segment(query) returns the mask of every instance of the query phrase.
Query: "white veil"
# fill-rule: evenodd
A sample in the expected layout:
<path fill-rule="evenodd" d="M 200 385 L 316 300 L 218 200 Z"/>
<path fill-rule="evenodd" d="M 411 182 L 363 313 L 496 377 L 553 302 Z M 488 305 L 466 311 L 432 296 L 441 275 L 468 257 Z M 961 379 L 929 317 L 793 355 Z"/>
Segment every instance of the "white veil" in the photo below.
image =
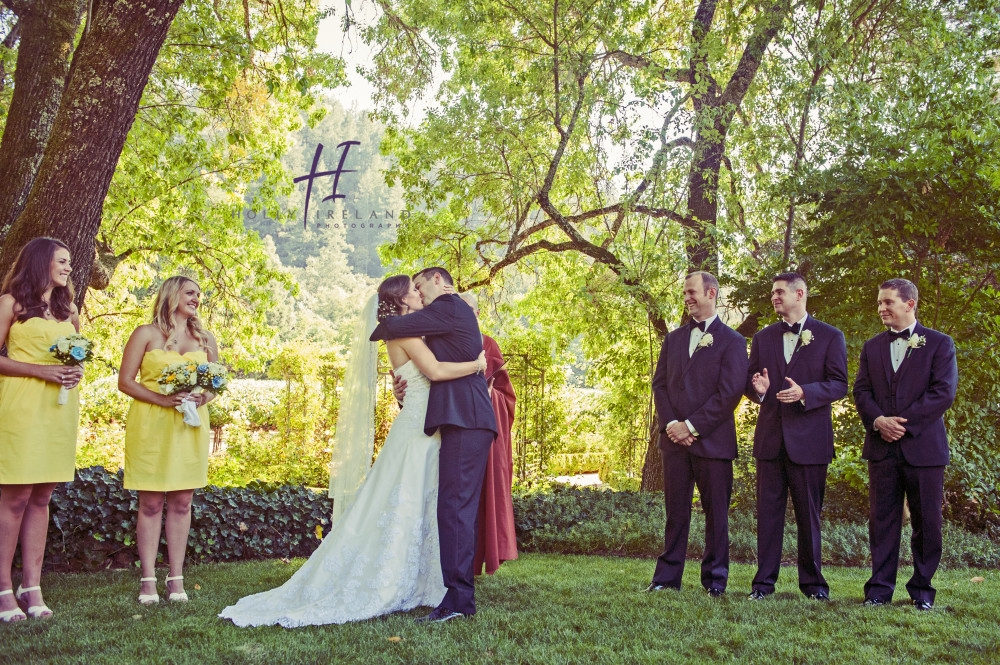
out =
<path fill-rule="evenodd" d="M 342 389 L 331 460 L 329 494 L 334 501 L 331 520 L 334 525 L 353 502 L 354 497 L 369 470 L 374 444 L 374 414 L 376 403 L 378 343 L 368 341 L 375 327 L 378 297 L 376 293 L 368 300 L 354 329 Z"/>

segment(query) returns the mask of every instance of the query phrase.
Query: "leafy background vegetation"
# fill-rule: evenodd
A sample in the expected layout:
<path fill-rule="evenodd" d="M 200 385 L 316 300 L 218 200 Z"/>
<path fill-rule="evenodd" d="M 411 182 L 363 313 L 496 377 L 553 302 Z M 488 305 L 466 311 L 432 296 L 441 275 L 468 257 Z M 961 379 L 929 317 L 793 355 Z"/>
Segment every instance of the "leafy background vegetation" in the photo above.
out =
<path fill-rule="evenodd" d="M 527 441 L 517 475 L 542 505 L 551 475 L 594 471 L 615 490 L 655 489 L 659 485 L 648 384 L 663 333 L 683 321 L 679 282 L 690 265 L 704 265 L 720 274 L 724 318 L 748 336 L 771 319 L 767 276 L 790 267 L 807 275 L 810 312 L 845 331 L 853 364 L 863 340 L 880 330 L 873 303 L 877 282 L 900 274 L 921 288 L 920 318 L 956 338 L 961 378 L 958 400 L 947 416 L 953 451 L 946 498 L 951 520 L 996 538 L 1000 457 L 1000 313 L 997 309 L 1000 241 L 997 87 L 1000 28 L 992 3 L 868 1 L 715 3 L 598 1 L 583 13 L 571 3 L 381 1 L 371 21 L 348 9 L 343 39 L 362 39 L 374 49 L 363 71 L 375 91 L 373 114 L 343 107 L 335 91 L 345 80 L 344 61 L 315 48 L 321 10 L 310 2 L 289 2 L 277 20 L 270 3 L 186 2 L 174 20 L 146 87 L 102 207 L 96 257 L 108 280 L 88 290 L 82 307 L 83 332 L 99 341 L 101 361 L 88 366 L 77 465 L 120 468 L 127 401 L 116 391 L 114 374 L 126 335 L 145 319 L 159 280 L 177 271 L 200 279 L 205 295 L 204 316 L 240 380 L 211 409 L 216 444 L 209 469 L 213 485 L 324 487 L 338 403 L 337 384 L 356 311 L 385 275 L 442 263 L 480 296 L 483 330 L 497 338 L 519 376 L 517 437 Z M 862 429 L 848 397 L 835 410 L 837 458 L 831 468 L 828 516 L 846 524 L 863 516 L 867 469 L 859 459 Z M 17 66 L 19 15 L 0 4 L 0 123 L 7 124 Z M 752 408 L 744 403 L 739 412 L 740 445 L 734 511 L 747 516 L 753 511 Z M 309 172 L 318 144 L 324 144 L 319 170 L 337 168 L 340 143 L 354 140 L 334 200 L 330 178 L 316 182 L 305 220 L 304 186 L 292 180 Z M 396 409 L 384 383 L 378 407 L 382 437 Z M 606 533 L 599 549 L 631 551 Z M 698 7 L 714 7 L 708 23 Z M 522 498 L 518 514 L 534 514 Z"/>

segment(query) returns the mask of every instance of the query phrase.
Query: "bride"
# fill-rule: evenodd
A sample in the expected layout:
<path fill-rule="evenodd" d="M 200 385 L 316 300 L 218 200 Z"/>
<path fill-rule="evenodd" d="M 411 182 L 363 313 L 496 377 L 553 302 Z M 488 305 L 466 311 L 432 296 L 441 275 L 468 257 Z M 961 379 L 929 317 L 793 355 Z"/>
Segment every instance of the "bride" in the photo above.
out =
<path fill-rule="evenodd" d="M 330 495 L 335 499 L 331 531 L 302 567 L 281 587 L 243 598 L 218 614 L 240 626 L 280 625 L 287 627 L 351 622 L 423 606 L 437 606 L 446 593 L 441 573 L 436 512 L 440 437 L 425 435 L 423 429 L 430 381 L 460 378 L 484 369 L 486 359 L 460 363 L 440 363 L 419 337 L 387 341 L 388 356 L 396 375 L 408 381 L 405 403 L 392 425 L 377 460 L 365 478 L 373 447 L 375 394 L 377 379 L 377 343 L 367 341 L 377 321 L 423 308 L 421 298 L 408 275 L 388 277 L 366 305 L 355 334 L 344 383 L 333 452 Z"/>

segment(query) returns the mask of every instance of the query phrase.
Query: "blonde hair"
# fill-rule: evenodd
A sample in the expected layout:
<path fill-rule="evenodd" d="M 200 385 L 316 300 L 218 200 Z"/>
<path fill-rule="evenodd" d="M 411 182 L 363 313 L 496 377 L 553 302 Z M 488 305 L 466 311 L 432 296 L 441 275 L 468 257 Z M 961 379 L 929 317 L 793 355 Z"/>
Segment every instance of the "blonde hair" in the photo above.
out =
<path fill-rule="evenodd" d="M 153 314 L 151 323 L 165 335 L 167 342 L 164 348 L 170 347 L 170 337 L 173 330 L 172 314 L 178 308 L 185 283 L 190 282 L 200 289 L 199 285 L 195 280 L 182 276 L 173 276 L 164 281 L 159 290 L 153 305 Z M 199 343 L 204 348 L 208 347 L 208 335 L 202 326 L 199 317 L 195 315 L 187 319 L 187 330 Z"/>

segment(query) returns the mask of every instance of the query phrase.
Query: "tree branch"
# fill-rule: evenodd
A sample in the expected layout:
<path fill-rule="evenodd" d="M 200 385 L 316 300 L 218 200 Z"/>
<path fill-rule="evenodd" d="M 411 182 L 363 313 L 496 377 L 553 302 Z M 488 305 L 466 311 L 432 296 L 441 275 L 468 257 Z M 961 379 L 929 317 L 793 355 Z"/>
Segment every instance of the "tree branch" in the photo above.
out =
<path fill-rule="evenodd" d="M 767 20 L 763 22 L 749 39 L 734 73 L 721 97 L 722 104 L 730 104 L 736 107 L 741 103 L 762 61 L 764 53 L 784 21 L 790 10 L 790 0 L 776 0 L 764 10 L 767 16 Z"/>
<path fill-rule="evenodd" d="M 663 67 L 644 56 L 632 54 L 616 49 L 605 54 L 605 58 L 611 58 L 628 67 L 643 70 L 663 80 L 681 83 L 694 84 L 694 72 L 689 68 L 671 68 Z"/>

